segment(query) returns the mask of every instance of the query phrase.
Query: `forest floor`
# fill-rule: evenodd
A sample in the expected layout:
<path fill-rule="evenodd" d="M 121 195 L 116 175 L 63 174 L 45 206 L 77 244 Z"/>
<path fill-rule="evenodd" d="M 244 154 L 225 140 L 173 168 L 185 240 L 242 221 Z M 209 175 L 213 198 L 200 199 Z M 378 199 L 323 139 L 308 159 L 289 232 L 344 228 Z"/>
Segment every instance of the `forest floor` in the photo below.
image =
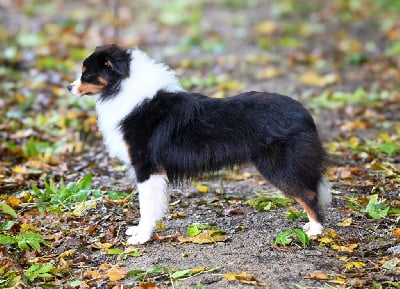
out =
<path fill-rule="evenodd" d="M 0 5 L 0 246 L 0 288 L 252 288 L 400 288 L 400 39 L 400 6 L 388 0 L 276 1 L 190 1 L 186 0 L 158 1 L 57 1 L 3 1 Z M 227 97 L 246 90 L 269 91 L 289 95 L 303 103 L 313 115 L 328 155 L 326 176 L 332 184 L 333 204 L 326 211 L 326 229 L 322 235 L 309 241 L 300 229 L 306 221 L 298 205 L 285 198 L 265 181 L 252 166 L 243 166 L 200 177 L 179 187 L 170 187 L 171 196 L 169 213 L 158 225 L 154 239 L 144 245 L 128 246 L 124 233 L 127 226 L 137 223 L 139 216 L 135 180 L 122 164 L 108 156 L 97 129 L 93 98 L 87 97 L 78 99 L 67 92 L 66 85 L 75 79 L 83 59 L 97 46 L 110 42 L 142 48 L 152 57 L 169 65 L 176 71 L 185 89 L 217 97 Z"/>

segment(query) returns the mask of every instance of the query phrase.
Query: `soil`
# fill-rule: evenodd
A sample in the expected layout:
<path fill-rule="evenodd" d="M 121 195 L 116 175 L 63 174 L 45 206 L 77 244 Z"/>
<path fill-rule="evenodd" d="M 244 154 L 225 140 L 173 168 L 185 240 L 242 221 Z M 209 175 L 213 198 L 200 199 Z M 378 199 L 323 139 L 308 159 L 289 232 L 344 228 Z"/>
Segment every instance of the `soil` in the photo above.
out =
<path fill-rule="evenodd" d="M 139 269 L 148 270 L 153 264 L 182 269 L 204 267 L 210 268 L 217 266 L 219 270 L 174 282 L 174 288 L 190 288 L 202 283 L 208 289 L 233 288 L 250 288 L 254 286 L 228 280 L 221 275 L 230 272 L 238 273 L 247 272 L 270 288 L 319 288 L 328 285 L 323 281 L 305 278 L 314 272 L 326 273 L 330 276 L 341 274 L 344 263 L 338 260 L 338 252 L 330 248 L 321 246 L 315 239 L 309 247 L 294 246 L 284 247 L 275 245 L 274 240 L 278 233 L 285 229 L 302 228 L 304 221 L 290 221 L 286 219 L 287 207 L 260 213 L 244 202 L 248 199 L 254 197 L 259 193 L 277 192 L 250 166 L 241 166 L 234 174 L 245 177 L 239 181 L 226 179 L 232 172 L 223 171 L 217 174 L 200 177 L 197 181 L 210 187 L 208 194 L 200 193 L 190 182 L 177 188 L 170 187 L 172 207 L 163 222 L 167 229 L 156 233 L 166 236 L 177 232 L 184 237 L 188 225 L 196 222 L 212 224 L 226 231 L 228 236 L 227 241 L 203 245 L 187 243 L 181 245 L 176 239 L 154 240 L 137 247 L 143 252 L 142 256 L 123 260 L 88 249 L 83 249 L 83 254 L 91 254 L 91 265 L 106 263 L 121 264 L 128 270 Z M 169 27 L 161 23 L 144 1 L 122 2 L 121 13 L 129 13 L 132 19 L 124 19 L 130 23 L 119 30 L 121 44 L 137 44 L 155 58 L 161 59 L 176 69 L 182 79 L 209 73 L 225 74 L 245 84 L 245 90 L 261 90 L 288 94 L 302 101 L 307 107 L 308 95 L 321 93 L 322 88 L 310 88 L 297 82 L 298 75 L 307 70 L 307 65 L 292 67 L 289 58 L 300 57 L 306 52 L 311 52 L 325 60 L 326 71 L 334 70 L 341 76 L 342 82 L 332 85 L 331 90 L 352 91 L 361 85 L 365 88 L 385 89 L 392 88 L 392 84 L 379 81 L 364 81 L 363 76 L 368 75 L 369 79 L 374 79 L 371 70 L 365 69 L 357 77 L 349 78 L 358 69 L 353 67 L 335 69 L 335 39 L 326 36 L 335 34 L 337 30 L 347 30 L 341 23 L 320 18 L 323 13 L 319 10 L 308 15 L 312 25 L 321 25 L 322 32 L 308 39 L 309 43 L 302 44 L 298 51 L 278 50 L 266 51 L 257 46 L 252 26 L 262 21 L 275 21 L 271 5 L 263 1 L 256 1 L 258 6 L 245 5 L 239 9 L 207 2 L 204 6 L 202 25 L 213 28 L 208 33 L 219 35 L 225 45 L 225 53 L 216 55 L 193 49 L 180 53 L 171 53 L 180 42 L 180 35 L 185 35 L 185 24 Z M 377 229 L 381 224 L 371 222 L 357 212 L 345 210 L 344 196 L 350 193 L 350 187 L 334 182 L 332 188 L 334 195 L 332 207 L 326 209 L 326 228 L 333 229 L 348 240 L 355 238 L 362 248 L 362 241 L 376 236 L 376 242 L 369 242 L 376 252 L 384 252 L 397 243 Z M 113 169 L 121 164 L 108 157 L 102 144 L 98 141 L 85 148 L 83 153 L 70 159 L 69 167 L 77 168 L 75 176 L 91 171 L 94 175 L 94 187 L 136 192 L 134 178 L 126 172 L 117 172 Z M 326 144 L 338 137 L 345 138 L 352 133 L 338 130 L 344 118 L 351 118 L 351 112 L 341 112 L 329 110 L 313 110 L 313 114 L 316 120 L 322 141 Z M 374 42 L 380 42 L 374 35 L 376 23 L 366 20 L 348 31 L 352 36 Z M 115 225 L 120 232 L 117 238 L 124 241 L 123 233 L 128 225 L 138 223 L 138 206 L 136 196 L 125 217 L 119 219 Z M 264 65 L 260 60 L 271 63 L 285 73 L 277 78 L 259 80 L 255 75 Z M 346 165 L 347 160 L 330 155 L 327 167 Z M 58 250 L 65 251 L 77 245 L 72 238 L 59 245 Z M 337 223 L 348 217 L 353 217 L 354 225 L 340 228 Z M 194 60 L 202 64 L 200 68 L 195 65 L 184 68 L 180 67 L 182 61 Z M 194 87 L 193 90 L 207 94 L 216 92 L 209 88 Z M 289 21 L 297 21 L 306 16 L 299 13 L 290 16 Z M 186 214 L 185 218 L 173 218 L 172 213 L 181 212 Z M 362 189 L 352 188 L 351 194 L 363 194 Z M 136 284 L 130 277 L 124 283 Z M 77 3 L 64 4 L 76 9 Z M 107 26 L 101 30 L 107 35 Z M 14 28 L 15 21 L 8 19 Z M 93 47 L 98 45 L 93 37 Z M 374 256 L 370 249 L 365 251 Z M 74 179 L 74 174 L 66 178 Z M 199 35 L 206 38 L 210 35 Z"/>

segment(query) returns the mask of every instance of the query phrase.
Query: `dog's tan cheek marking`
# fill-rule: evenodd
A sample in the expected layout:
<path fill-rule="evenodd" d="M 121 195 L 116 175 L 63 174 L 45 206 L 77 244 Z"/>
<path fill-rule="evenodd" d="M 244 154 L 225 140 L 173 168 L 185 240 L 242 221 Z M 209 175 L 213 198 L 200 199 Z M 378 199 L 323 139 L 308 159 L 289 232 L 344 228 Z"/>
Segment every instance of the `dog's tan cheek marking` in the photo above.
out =
<path fill-rule="evenodd" d="M 82 69 L 82 73 L 83 73 L 87 70 L 86 66 L 83 66 Z"/>
<path fill-rule="evenodd" d="M 96 94 L 100 92 L 104 86 L 103 84 L 99 85 L 92 84 L 84 82 L 82 82 L 78 88 L 77 86 L 77 90 L 79 94 L 79 95 L 92 94 Z"/>
<path fill-rule="evenodd" d="M 104 78 L 100 76 L 99 78 L 98 76 L 98 81 L 104 86 L 108 84 L 108 81 Z"/>

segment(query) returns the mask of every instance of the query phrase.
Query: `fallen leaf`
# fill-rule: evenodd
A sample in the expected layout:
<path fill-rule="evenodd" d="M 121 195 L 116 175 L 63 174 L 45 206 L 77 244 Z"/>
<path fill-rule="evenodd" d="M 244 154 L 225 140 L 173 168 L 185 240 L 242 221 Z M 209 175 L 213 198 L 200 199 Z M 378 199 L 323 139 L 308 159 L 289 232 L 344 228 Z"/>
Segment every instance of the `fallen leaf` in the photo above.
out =
<path fill-rule="evenodd" d="M 156 233 L 153 234 L 152 238 L 155 240 L 161 240 L 159 241 L 170 239 L 178 239 L 180 237 L 180 233 L 178 232 L 176 232 L 176 233 L 168 235 L 160 235 Z"/>
<path fill-rule="evenodd" d="M 284 73 L 276 68 L 272 67 L 268 67 L 258 72 L 256 76 L 256 79 L 261 80 L 265 79 L 269 79 L 281 76 L 284 75 L 282 74 Z"/>
<path fill-rule="evenodd" d="M 300 83 L 304 84 L 305 85 L 317 87 L 323 87 L 337 83 L 341 80 L 340 79 L 338 75 L 333 73 L 327 74 L 323 76 L 320 75 L 313 71 L 308 71 L 301 75 L 299 79 Z"/>
<path fill-rule="evenodd" d="M 127 274 L 125 268 L 121 268 L 117 266 L 113 266 L 107 273 L 108 278 L 109 276 L 110 281 L 117 281 L 125 278 Z"/>
<path fill-rule="evenodd" d="M 158 289 L 158 288 L 155 284 L 150 281 L 148 282 L 140 282 L 138 287 L 136 288 L 139 289 Z"/>
<path fill-rule="evenodd" d="M 204 194 L 209 192 L 209 190 L 208 186 L 198 183 L 196 183 L 196 188 L 197 188 L 199 192 L 204 193 Z"/>
<path fill-rule="evenodd" d="M 351 120 L 353 121 L 348 121 L 341 126 L 340 125 L 340 130 L 343 131 L 350 131 L 359 130 L 363 130 L 367 129 L 369 125 L 368 124 L 367 122 L 359 120 Z"/>
<path fill-rule="evenodd" d="M 363 262 L 355 261 L 354 262 L 350 262 L 345 265 L 346 270 L 347 269 L 351 269 L 355 268 L 360 269 L 366 266 L 367 265 Z"/>
<path fill-rule="evenodd" d="M 347 246 L 346 245 L 342 245 L 334 244 L 332 245 L 332 249 L 343 252 L 351 253 L 355 250 L 354 249 L 358 247 L 358 244 L 354 244 L 356 243 L 352 244 L 351 244 Z"/>
<path fill-rule="evenodd" d="M 327 274 L 326 273 L 312 272 L 311 271 L 310 275 L 304 277 L 304 279 L 308 279 L 323 280 L 327 280 L 328 278 Z"/>
<path fill-rule="evenodd" d="M 219 242 L 224 242 L 227 238 L 226 232 L 222 230 L 207 230 L 195 236 L 191 237 L 179 237 L 178 240 L 182 243 L 207 244 Z"/>
<path fill-rule="evenodd" d="M 254 32 L 258 34 L 265 35 L 270 35 L 277 31 L 278 27 L 279 27 L 277 23 L 272 21 L 265 21 L 258 23 L 254 28 Z"/>
<path fill-rule="evenodd" d="M 338 226 L 343 227 L 347 227 L 351 225 L 352 223 L 352 218 L 346 218 L 342 221 L 337 223 Z"/>
<path fill-rule="evenodd" d="M 392 232 L 394 236 L 400 239 L 400 229 L 393 229 Z"/>
<path fill-rule="evenodd" d="M 253 285 L 258 286 L 268 286 L 269 284 L 258 281 L 254 276 L 245 272 L 238 274 L 231 272 L 229 272 L 225 274 L 224 273 L 223 277 L 230 281 L 238 281 L 241 283 Z"/>
<path fill-rule="evenodd" d="M 11 196 L 7 198 L 7 202 L 11 207 L 15 209 L 16 208 L 18 208 L 21 202 L 19 198 L 15 196 Z"/>

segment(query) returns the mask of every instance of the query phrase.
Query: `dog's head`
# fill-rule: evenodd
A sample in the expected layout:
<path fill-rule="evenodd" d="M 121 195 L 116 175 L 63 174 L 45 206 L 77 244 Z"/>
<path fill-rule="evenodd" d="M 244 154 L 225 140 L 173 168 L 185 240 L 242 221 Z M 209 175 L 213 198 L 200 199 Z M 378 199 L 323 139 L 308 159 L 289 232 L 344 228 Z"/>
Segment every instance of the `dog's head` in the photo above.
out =
<path fill-rule="evenodd" d="M 90 56 L 84 60 L 82 68 L 82 76 L 67 86 L 69 91 L 78 96 L 100 94 L 100 97 L 104 100 L 118 93 L 122 80 L 129 77 L 130 73 L 130 65 L 131 55 L 129 50 L 113 44 L 96 47 L 97 48 Z"/>

